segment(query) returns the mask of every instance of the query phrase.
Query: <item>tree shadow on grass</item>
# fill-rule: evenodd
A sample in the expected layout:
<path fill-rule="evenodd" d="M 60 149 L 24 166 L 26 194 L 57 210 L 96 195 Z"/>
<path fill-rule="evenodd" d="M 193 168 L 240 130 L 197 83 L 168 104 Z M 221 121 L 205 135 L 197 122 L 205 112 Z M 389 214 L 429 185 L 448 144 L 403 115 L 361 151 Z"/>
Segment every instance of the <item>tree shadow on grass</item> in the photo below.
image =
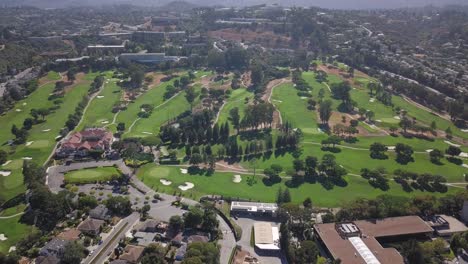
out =
<path fill-rule="evenodd" d="M 447 160 L 452 163 L 460 166 L 461 164 L 462 166 L 463 162 L 461 159 L 453 157 L 448 157 Z"/>

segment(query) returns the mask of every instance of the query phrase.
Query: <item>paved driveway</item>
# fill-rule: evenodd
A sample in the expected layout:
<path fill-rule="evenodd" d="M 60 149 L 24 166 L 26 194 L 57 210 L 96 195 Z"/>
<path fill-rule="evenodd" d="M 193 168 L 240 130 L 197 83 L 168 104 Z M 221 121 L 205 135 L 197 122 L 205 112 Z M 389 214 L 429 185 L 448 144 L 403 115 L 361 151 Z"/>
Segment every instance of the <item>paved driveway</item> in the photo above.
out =
<path fill-rule="evenodd" d="M 279 227 L 280 223 L 273 220 L 269 217 L 255 217 L 238 217 L 236 220 L 234 217 L 234 221 L 243 229 L 241 240 L 237 242 L 242 248 L 244 250 L 250 252 L 252 256 L 257 257 L 260 263 L 269 264 L 286 264 L 287 262 L 283 254 L 276 252 L 262 251 L 255 248 L 251 247 L 250 242 L 252 230 L 255 222 L 268 222 L 275 226 Z"/>
<path fill-rule="evenodd" d="M 46 185 L 48 185 L 51 191 L 56 193 L 63 189 L 61 186 L 64 182 L 64 173 L 68 171 L 97 167 L 103 167 L 116 165 L 124 174 L 131 175 L 130 181 L 133 185 L 128 185 L 128 196 L 132 203 L 134 209 L 140 208 L 147 202 L 151 207 L 149 214 L 152 217 L 164 221 L 168 221 L 171 216 L 176 215 L 182 215 L 185 211 L 180 208 L 175 207 L 170 205 L 179 197 L 161 193 L 159 195 L 163 200 L 156 203 L 152 202 L 155 191 L 147 186 L 136 177 L 131 169 L 126 166 L 121 159 L 116 161 L 98 161 L 78 163 L 73 163 L 69 165 L 52 166 L 47 169 Z M 226 222 L 218 215 L 217 217 L 220 223 L 219 227 L 223 235 L 223 239 L 218 241 L 221 246 L 220 259 L 220 264 L 228 263 L 233 249 L 236 245 L 235 238 Z M 116 196 L 123 194 L 116 193 L 111 185 L 86 184 L 84 185 L 79 185 L 79 192 L 90 193 L 93 189 L 97 197 L 101 199 L 107 199 L 108 195 Z M 198 204 L 198 202 L 187 198 L 182 198 L 181 202 L 192 206 Z M 104 263 L 103 262 L 92 262 L 93 263 Z M 144 199 L 149 196 L 149 200 Z M 84 262 L 87 264 L 90 262 Z"/>

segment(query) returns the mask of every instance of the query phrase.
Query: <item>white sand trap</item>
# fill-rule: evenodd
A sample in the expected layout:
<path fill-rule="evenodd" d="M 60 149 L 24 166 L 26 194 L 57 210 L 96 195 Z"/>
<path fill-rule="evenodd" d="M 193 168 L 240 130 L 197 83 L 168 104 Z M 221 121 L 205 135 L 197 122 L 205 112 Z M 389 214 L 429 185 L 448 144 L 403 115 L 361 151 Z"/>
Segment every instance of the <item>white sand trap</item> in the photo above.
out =
<path fill-rule="evenodd" d="M 16 246 L 11 246 L 9 249 L 9 253 L 14 252 L 12 251 L 16 251 Z"/>
<path fill-rule="evenodd" d="M 42 132 L 48 132 L 52 130 L 50 129 L 46 129 L 42 130 Z"/>
<path fill-rule="evenodd" d="M 207 76 L 208 75 L 205 75 L 201 76 L 201 78 L 203 78 Z"/>
<path fill-rule="evenodd" d="M 56 139 L 61 138 L 63 136 L 59 135 L 54 138 Z"/>
<path fill-rule="evenodd" d="M 199 72 L 197 71 L 192 72 L 195 74 L 196 74 Z"/>
<path fill-rule="evenodd" d="M 7 166 L 10 162 L 11 164 L 12 160 L 10 160 L 6 161 L 3 165 L 2 163 L 2 166 Z"/>
<path fill-rule="evenodd" d="M 26 106 L 28 104 L 25 102 L 21 105 Z"/>
<path fill-rule="evenodd" d="M 10 175 L 12 173 L 9 171 L 0 171 L 0 175 L 6 177 Z"/>
<path fill-rule="evenodd" d="M 468 153 L 464 152 L 461 152 L 459 155 L 459 156 L 464 158 L 468 158 Z"/>
<path fill-rule="evenodd" d="M 371 98 L 370 97 L 369 102 L 375 102 L 375 98 Z"/>
<path fill-rule="evenodd" d="M 462 164 L 463 167 L 468 168 L 468 164 Z"/>
<path fill-rule="evenodd" d="M 16 109 L 16 112 L 21 112 L 23 110 L 19 109 Z"/>
<path fill-rule="evenodd" d="M 433 151 L 433 149 L 427 149 L 426 152 L 429 153 Z"/>
<path fill-rule="evenodd" d="M 147 131 L 141 133 L 151 135 L 154 133 L 149 132 L 145 132 Z"/>
<path fill-rule="evenodd" d="M 271 100 L 277 102 L 282 103 L 284 101 L 278 100 Z"/>
<path fill-rule="evenodd" d="M 233 180 L 234 183 L 240 183 L 242 180 L 241 175 L 234 175 Z"/>
<path fill-rule="evenodd" d="M 32 160 L 32 157 L 24 157 L 21 159 L 26 160 Z"/>
<path fill-rule="evenodd" d="M 456 147 L 460 147 L 461 145 L 453 143 L 449 141 L 445 140 L 444 142 L 452 146 Z"/>
<path fill-rule="evenodd" d="M 167 186 L 172 184 L 172 182 L 165 179 L 161 179 L 160 181 L 163 185 Z"/>
<path fill-rule="evenodd" d="M 104 124 L 108 124 L 110 122 L 108 121 L 103 121 L 100 123 Z"/>
<path fill-rule="evenodd" d="M 468 133 L 468 129 L 461 129 L 462 132 L 467 133 Z"/>
<path fill-rule="evenodd" d="M 308 97 L 299 97 L 302 99 L 308 99 Z"/>
<path fill-rule="evenodd" d="M 387 149 L 390 150 L 395 150 L 395 146 L 387 146 Z"/>
<path fill-rule="evenodd" d="M 0 241 L 4 241 L 8 239 L 7 238 L 4 234 L 0 234 Z"/>
<path fill-rule="evenodd" d="M 25 146 L 29 146 L 35 141 L 30 141 L 26 143 Z"/>
<path fill-rule="evenodd" d="M 104 98 L 104 96 L 97 96 L 98 99 Z"/>
<path fill-rule="evenodd" d="M 183 191 L 186 191 L 193 188 L 195 185 L 193 183 L 189 182 L 185 182 L 185 185 L 181 185 L 177 187 Z"/>
<path fill-rule="evenodd" d="M 379 119 L 377 120 L 375 121 L 377 122 L 381 122 L 383 121 Z"/>
<path fill-rule="evenodd" d="M 296 87 L 296 84 L 293 84 L 293 87 Z"/>
<path fill-rule="evenodd" d="M 400 120 L 401 118 L 398 116 L 394 116 L 394 119 Z"/>
<path fill-rule="evenodd" d="M 183 174 L 187 174 L 188 172 L 188 170 L 186 169 L 182 169 L 181 167 L 180 172 Z"/>

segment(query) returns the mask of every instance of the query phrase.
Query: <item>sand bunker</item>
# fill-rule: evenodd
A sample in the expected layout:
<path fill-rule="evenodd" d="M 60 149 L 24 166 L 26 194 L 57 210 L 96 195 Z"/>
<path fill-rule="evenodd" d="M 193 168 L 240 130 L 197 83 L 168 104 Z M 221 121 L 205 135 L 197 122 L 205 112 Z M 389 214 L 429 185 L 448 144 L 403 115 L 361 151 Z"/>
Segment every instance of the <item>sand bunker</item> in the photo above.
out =
<path fill-rule="evenodd" d="M 35 141 L 30 141 L 26 143 L 25 146 L 29 146 Z"/>
<path fill-rule="evenodd" d="M 395 150 L 395 146 L 387 146 L 387 149 L 390 150 Z"/>
<path fill-rule="evenodd" d="M 375 98 L 371 98 L 370 97 L 369 102 L 375 102 Z"/>
<path fill-rule="evenodd" d="M 21 159 L 26 160 L 32 160 L 32 157 L 24 157 Z"/>
<path fill-rule="evenodd" d="M 195 185 L 193 183 L 189 182 L 185 182 L 185 185 L 179 185 L 178 188 L 183 191 L 186 191 L 193 188 Z"/>
<path fill-rule="evenodd" d="M 104 96 L 97 96 L 98 99 L 104 98 Z"/>
<path fill-rule="evenodd" d="M 281 100 L 277 100 L 273 99 L 272 101 L 282 103 L 282 101 Z"/>
<path fill-rule="evenodd" d="M 2 163 L 2 166 L 7 166 L 10 162 L 11 164 L 12 160 L 10 160 L 6 161 L 3 165 Z"/>
<path fill-rule="evenodd" d="M 4 234 L 0 234 L 0 241 L 4 241 L 8 239 L 7 238 Z"/>
<path fill-rule="evenodd" d="M 400 120 L 401 118 L 398 116 L 394 116 L 394 119 Z"/>
<path fill-rule="evenodd" d="M 44 132 L 48 132 L 52 129 L 43 129 L 45 130 L 41 130 Z"/>
<path fill-rule="evenodd" d="M 378 119 L 379 120 L 374 120 L 377 122 L 382 122 L 382 120 Z"/>
<path fill-rule="evenodd" d="M 56 139 L 61 138 L 63 136 L 59 135 L 54 138 Z"/>
<path fill-rule="evenodd" d="M 456 147 L 460 147 L 461 145 L 453 143 L 449 141 L 445 140 L 444 142 L 452 146 Z"/>
<path fill-rule="evenodd" d="M 241 175 L 234 175 L 233 180 L 234 183 L 240 183 L 242 180 Z"/>
<path fill-rule="evenodd" d="M 461 157 L 466 158 L 468 157 L 468 153 L 464 152 L 462 152 L 458 155 Z"/>
<path fill-rule="evenodd" d="M 21 105 L 26 106 L 28 104 L 25 102 Z"/>
<path fill-rule="evenodd" d="M 167 186 L 172 184 L 172 182 L 165 179 L 161 179 L 160 181 L 163 185 Z"/>
<path fill-rule="evenodd" d="M 0 175 L 5 177 L 10 175 L 11 173 L 11 171 L 0 171 Z"/>
<path fill-rule="evenodd" d="M 304 100 L 309 98 L 307 97 L 299 97 Z"/>
<path fill-rule="evenodd" d="M 468 168 L 468 164 L 462 164 L 462 167 Z"/>
<path fill-rule="evenodd" d="M 182 169 L 181 167 L 180 172 L 183 174 L 187 174 L 188 172 L 188 170 L 186 169 Z"/>
<path fill-rule="evenodd" d="M 208 75 L 205 75 L 201 76 L 201 78 L 203 78 L 207 76 Z"/>
<path fill-rule="evenodd" d="M 149 132 L 145 132 L 147 131 L 141 133 L 151 135 L 154 133 Z"/>
<path fill-rule="evenodd" d="M 468 133 L 468 129 L 461 129 L 462 132 L 467 133 Z"/>
<path fill-rule="evenodd" d="M 21 112 L 23 110 L 19 109 L 16 109 L 16 112 Z"/>
<path fill-rule="evenodd" d="M 16 251 L 16 246 L 11 246 L 9 249 L 9 253 L 14 252 L 12 251 Z"/>
<path fill-rule="evenodd" d="M 110 122 L 108 121 L 103 121 L 100 123 L 104 124 L 108 124 Z"/>
<path fill-rule="evenodd" d="M 427 149 L 426 152 L 429 153 L 433 151 L 433 149 Z"/>

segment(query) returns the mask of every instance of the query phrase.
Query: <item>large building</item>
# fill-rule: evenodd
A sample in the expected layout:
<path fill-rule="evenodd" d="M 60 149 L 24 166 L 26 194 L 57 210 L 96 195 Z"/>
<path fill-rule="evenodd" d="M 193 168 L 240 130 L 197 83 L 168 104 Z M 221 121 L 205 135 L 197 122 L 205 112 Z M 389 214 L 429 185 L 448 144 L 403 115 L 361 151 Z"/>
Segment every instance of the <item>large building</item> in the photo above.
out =
<path fill-rule="evenodd" d="M 166 56 L 165 53 L 124 53 L 122 54 L 121 54 L 119 59 L 123 61 L 129 61 L 149 64 L 160 63 L 168 61 L 178 61 L 183 58 L 185 58 L 186 57 L 172 56 Z"/>
<path fill-rule="evenodd" d="M 258 249 L 262 250 L 266 250 L 270 251 L 271 250 L 275 251 L 276 250 L 280 250 L 279 231 L 278 227 L 273 227 L 270 223 L 266 222 L 256 222 L 254 225 L 254 239 L 255 245 Z"/>
<path fill-rule="evenodd" d="M 79 132 L 74 133 L 64 140 L 56 152 L 56 157 L 61 158 L 74 157 L 79 158 L 88 156 L 92 151 L 104 152 L 110 150 L 113 139 L 113 133 L 102 128 L 90 128 Z"/>
<path fill-rule="evenodd" d="M 389 218 L 357 221 L 345 223 L 336 223 L 318 224 L 314 225 L 316 238 L 331 258 L 335 260 L 340 259 L 342 264 L 404 264 L 403 258 L 397 250 L 393 248 L 384 248 L 381 243 L 402 241 L 413 238 L 416 239 L 425 239 L 430 237 L 434 231 L 427 223 L 417 216 L 390 217 Z"/>
<path fill-rule="evenodd" d="M 269 215 L 276 216 L 277 211 L 278 209 L 278 205 L 274 203 L 263 203 L 247 202 L 233 201 L 231 204 L 231 212 L 234 213 L 247 213 L 257 215 Z"/>

